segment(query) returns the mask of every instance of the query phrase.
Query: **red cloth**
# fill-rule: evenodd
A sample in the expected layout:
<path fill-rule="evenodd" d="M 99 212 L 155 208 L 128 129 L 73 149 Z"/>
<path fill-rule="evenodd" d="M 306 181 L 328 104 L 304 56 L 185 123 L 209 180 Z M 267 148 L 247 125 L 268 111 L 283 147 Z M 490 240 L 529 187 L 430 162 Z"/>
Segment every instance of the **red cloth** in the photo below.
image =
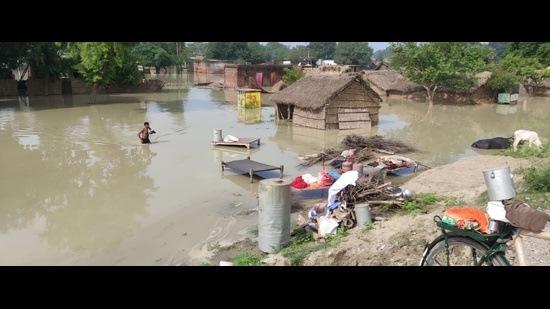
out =
<path fill-rule="evenodd" d="M 290 185 L 295 188 L 300 189 L 307 188 L 308 186 L 308 185 L 303 179 L 301 175 L 299 176 L 298 176 L 292 181 Z"/>

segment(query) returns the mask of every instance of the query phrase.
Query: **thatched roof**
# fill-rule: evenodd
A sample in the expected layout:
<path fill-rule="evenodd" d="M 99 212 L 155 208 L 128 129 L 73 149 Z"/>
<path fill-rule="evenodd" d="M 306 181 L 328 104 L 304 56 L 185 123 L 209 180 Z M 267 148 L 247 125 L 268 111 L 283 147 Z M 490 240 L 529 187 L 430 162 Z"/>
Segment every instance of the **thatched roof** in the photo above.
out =
<path fill-rule="evenodd" d="M 366 71 L 363 72 L 366 80 L 385 91 L 397 91 L 406 94 L 412 93 L 420 91 L 425 91 L 423 87 L 419 84 L 415 84 L 395 70 L 389 69 L 388 70 Z"/>
<path fill-rule="evenodd" d="M 358 73 L 344 73 L 342 74 L 322 74 L 310 75 L 303 77 L 294 83 L 269 97 L 270 101 L 283 104 L 290 104 L 302 108 L 316 110 L 321 108 L 328 104 L 331 99 L 335 97 L 353 83 L 358 82 L 363 86 L 370 100 L 374 102 L 381 102 L 382 100 L 378 94 L 368 86 Z"/>

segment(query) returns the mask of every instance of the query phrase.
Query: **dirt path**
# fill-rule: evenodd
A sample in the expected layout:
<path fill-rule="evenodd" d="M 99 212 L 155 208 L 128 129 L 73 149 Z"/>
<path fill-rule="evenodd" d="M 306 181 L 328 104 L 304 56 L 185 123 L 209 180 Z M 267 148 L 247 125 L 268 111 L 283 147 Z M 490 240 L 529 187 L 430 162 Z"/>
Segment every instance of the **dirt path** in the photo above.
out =
<path fill-rule="evenodd" d="M 433 221 L 434 215 L 441 214 L 445 207 L 442 202 L 429 208 L 425 214 L 410 214 L 391 217 L 386 220 L 376 221 L 372 229 L 356 228 L 349 230 L 349 235 L 338 246 L 315 252 L 309 255 L 304 261 L 303 266 L 325 265 L 342 266 L 409 266 L 418 265 L 423 250 L 426 243 L 432 240 L 439 234 L 439 230 Z M 484 155 L 463 158 L 451 164 L 434 168 L 423 172 L 401 186 L 411 190 L 415 193 L 434 193 L 443 200 L 454 196 L 462 202 L 462 207 L 466 207 L 487 190 L 484 180 L 483 171 L 507 166 L 511 170 L 515 187 L 520 188 L 522 181 L 521 176 L 514 172 L 518 167 L 529 165 L 527 160 L 508 157 Z M 550 246 L 541 240 L 531 239 L 526 239 L 524 243 L 531 265 L 550 265 Z M 213 260 L 213 265 L 241 250 L 260 252 L 255 241 L 250 239 L 225 252 L 216 254 Z M 307 217 L 307 210 L 320 200 L 310 200 L 305 203 L 302 209 L 292 213 L 292 220 L 302 221 Z M 272 254 L 265 260 L 271 265 L 285 265 L 284 259 L 276 254 Z M 514 254 L 510 251 L 510 258 L 514 261 Z M 548 224 L 545 230 L 550 230 Z"/>

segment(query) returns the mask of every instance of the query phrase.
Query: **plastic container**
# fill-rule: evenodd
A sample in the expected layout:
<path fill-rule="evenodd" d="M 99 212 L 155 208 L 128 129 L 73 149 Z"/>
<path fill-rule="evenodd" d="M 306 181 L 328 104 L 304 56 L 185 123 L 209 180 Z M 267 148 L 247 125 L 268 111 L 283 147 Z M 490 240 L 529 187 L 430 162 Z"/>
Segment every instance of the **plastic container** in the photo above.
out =
<path fill-rule="evenodd" d="M 220 129 L 213 129 L 213 141 L 216 142 L 221 142 L 223 140 L 222 137 L 222 130 Z"/>
<path fill-rule="evenodd" d="M 370 206 L 367 202 L 363 204 L 359 204 L 354 206 L 354 209 L 358 228 L 359 227 L 364 227 L 365 222 L 366 223 L 368 224 L 372 223 L 372 219 L 370 210 L 371 210 Z"/>

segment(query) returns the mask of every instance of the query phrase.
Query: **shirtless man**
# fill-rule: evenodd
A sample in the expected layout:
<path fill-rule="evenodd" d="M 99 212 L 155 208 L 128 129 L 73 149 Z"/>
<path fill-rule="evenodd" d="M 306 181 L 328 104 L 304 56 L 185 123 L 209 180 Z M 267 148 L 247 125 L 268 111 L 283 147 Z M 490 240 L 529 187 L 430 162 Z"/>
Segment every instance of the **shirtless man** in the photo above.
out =
<path fill-rule="evenodd" d="M 155 131 L 151 129 L 148 122 L 144 122 L 144 127 L 138 132 L 138 136 L 141 140 L 141 143 L 144 144 L 151 143 L 151 141 L 149 139 L 149 135 L 152 134 L 156 133 Z"/>

